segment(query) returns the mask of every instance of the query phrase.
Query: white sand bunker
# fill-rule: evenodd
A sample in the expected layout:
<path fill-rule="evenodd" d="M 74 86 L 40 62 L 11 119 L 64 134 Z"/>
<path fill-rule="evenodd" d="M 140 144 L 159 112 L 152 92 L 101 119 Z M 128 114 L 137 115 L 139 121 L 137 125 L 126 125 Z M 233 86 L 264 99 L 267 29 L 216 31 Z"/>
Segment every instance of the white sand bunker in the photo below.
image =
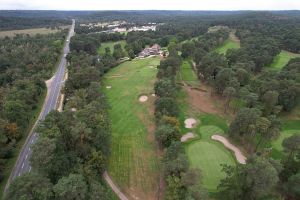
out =
<path fill-rule="evenodd" d="M 246 159 L 247 159 L 239 149 L 228 141 L 225 137 L 218 135 L 212 135 L 212 139 L 220 142 L 223 143 L 224 146 L 234 152 L 236 158 L 238 162 L 242 164 L 246 164 Z"/>
<path fill-rule="evenodd" d="M 185 125 L 185 128 L 193 128 L 193 126 L 198 122 L 193 118 L 189 118 L 184 121 Z"/>
<path fill-rule="evenodd" d="M 111 89 L 113 87 L 111 86 L 106 86 L 107 89 Z"/>
<path fill-rule="evenodd" d="M 191 132 L 189 132 L 187 133 L 181 137 L 181 142 L 184 142 L 190 139 L 195 138 L 195 135 Z"/>
<path fill-rule="evenodd" d="M 139 97 L 139 101 L 142 102 L 146 102 L 148 99 L 149 98 L 145 95 L 143 95 Z"/>

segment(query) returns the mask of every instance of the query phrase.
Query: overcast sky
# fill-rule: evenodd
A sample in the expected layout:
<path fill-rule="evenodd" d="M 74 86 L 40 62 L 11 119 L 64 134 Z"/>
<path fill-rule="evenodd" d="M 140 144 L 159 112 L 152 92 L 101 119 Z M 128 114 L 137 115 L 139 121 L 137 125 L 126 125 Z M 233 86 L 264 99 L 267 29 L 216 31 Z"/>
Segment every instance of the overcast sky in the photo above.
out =
<path fill-rule="evenodd" d="M 33 10 L 37 9 L 48 10 L 154 10 L 223 10 L 300 10 L 300 0 L 0 0 L 0 10 L 13 9 Z"/>

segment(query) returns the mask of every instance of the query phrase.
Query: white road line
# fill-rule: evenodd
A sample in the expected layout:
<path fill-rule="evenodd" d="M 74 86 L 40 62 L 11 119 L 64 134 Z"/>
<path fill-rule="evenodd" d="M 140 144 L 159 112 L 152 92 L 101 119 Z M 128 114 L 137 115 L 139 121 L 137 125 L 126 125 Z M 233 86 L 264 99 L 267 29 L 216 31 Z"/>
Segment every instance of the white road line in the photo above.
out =
<path fill-rule="evenodd" d="M 31 170 L 31 165 L 29 168 L 29 173 Z"/>
<path fill-rule="evenodd" d="M 24 167 L 24 161 L 21 168 L 23 169 Z"/>
<path fill-rule="evenodd" d="M 26 154 L 25 159 L 25 161 L 28 157 L 28 154 Z"/>

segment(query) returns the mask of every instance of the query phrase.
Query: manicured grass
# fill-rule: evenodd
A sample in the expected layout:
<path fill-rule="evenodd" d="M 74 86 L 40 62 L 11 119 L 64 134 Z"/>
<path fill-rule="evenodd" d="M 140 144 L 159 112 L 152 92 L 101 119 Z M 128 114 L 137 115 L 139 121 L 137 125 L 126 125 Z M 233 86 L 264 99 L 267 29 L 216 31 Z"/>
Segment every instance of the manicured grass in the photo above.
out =
<path fill-rule="evenodd" d="M 118 44 L 122 44 L 121 45 L 124 51 L 125 44 L 126 46 L 126 41 L 124 40 L 120 40 L 122 41 L 112 42 L 107 42 L 101 43 L 101 45 L 98 50 L 98 53 L 101 55 L 105 54 L 105 48 L 108 47 L 110 48 L 112 54 L 114 50 L 114 45 Z"/>
<path fill-rule="evenodd" d="M 283 68 L 287 63 L 288 65 L 289 60 L 293 58 L 300 57 L 300 54 L 297 54 L 282 50 L 274 59 L 273 62 L 270 66 L 272 68 L 279 70 Z"/>
<path fill-rule="evenodd" d="M 144 59 L 138 59 L 131 61 L 125 62 L 114 68 L 104 76 L 104 86 L 111 86 L 111 89 L 103 88 L 111 108 L 109 111 L 112 127 L 112 140 L 111 153 L 108 170 L 114 181 L 127 195 L 133 194 L 141 199 L 152 199 L 155 197 L 157 188 L 159 183 L 159 166 L 153 132 L 154 128 L 154 117 L 152 112 L 153 104 L 155 97 L 150 96 L 153 92 L 153 85 L 156 79 L 157 70 L 148 66 L 156 66 L 160 63 L 158 58 L 148 58 Z M 142 103 L 137 100 L 141 94 L 148 96 L 148 101 Z"/>
<path fill-rule="evenodd" d="M 201 114 L 199 118 L 200 122 L 201 120 L 201 125 L 213 125 L 218 127 L 223 130 L 223 133 L 227 133 L 228 129 L 228 126 L 225 119 L 217 115 L 213 114 Z"/>
<path fill-rule="evenodd" d="M 0 38 L 3 38 L 7 36 L 9 37 L 13 37 L 17 35 L 18 34 L 30 34 L 28 35 L 44 34 L 55 33 L 60 31 L 62 30 L 56 29 L 40 28 L 34 28 L 32 29 L 13 30 L 5 31 L 0 31 Z M 69 26 L 63 26 L 60 28 L 64 29 L 69 28 Z"/>
<path fill-rule="evenodd" d="M 215 192 L 219 183 L 221 179 L 225 177 L 225 173 L 222 172 L 222 168 L 221 164 L 235 165 L 235 161 L 233 157 L 229 151 L 221 144 L 213 141 L 201 140 L 193 142 L 187 146 L 186 150 L 188 155 L 191 168 L 196 168 L 200 169 L 203 177 L 202 184 L 211 192 Z"/>
<path fill-rule="evenodd" d="M 180 73 L 182 81 L 183 81 L 188 84 L 192 86 L 200 84 L 199 83 L 199 82 L 196 74 L 191 65 L 190 61 L 186 60 L 184 60 L 180 68 Z"/>
<path fill-rule="evenodd" d="M 227 39 L 222 45 L 215 49 L 215 53 L 216 52 L 220 54 L 226 54 L 226 53 L 228 49 L 236 49 L 240 48 L 239 42 L 238 44 L 237 42 L 232 40 L 233 39 Z"/>

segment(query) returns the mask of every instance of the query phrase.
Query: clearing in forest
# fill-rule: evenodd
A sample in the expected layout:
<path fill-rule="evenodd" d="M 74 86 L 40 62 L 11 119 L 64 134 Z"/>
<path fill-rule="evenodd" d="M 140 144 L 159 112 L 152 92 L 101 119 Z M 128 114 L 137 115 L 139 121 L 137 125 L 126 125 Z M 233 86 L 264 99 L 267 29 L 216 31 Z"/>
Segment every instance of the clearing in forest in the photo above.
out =
<path fill-rule="evenodd" d="M 290 52 L 282 50 L 274 59 L 272 64 L 270 66 L 271 68 L 279 70 L 283 68 L 291 59 L 298 57 L 300 57 L 300 54 L 297 54 Z"/>
<path fill-rule="evenodd" d="M 240 48 L 240 42 L 238 38 L 236 36 L 234 31 L 231 31 L 229 35 L 229 37 L 222 45 L 215 49 L 215 53 L 216 52 L 220 54 L 224 54 L 224 56 L 227 52 L 227 50 L 232 49 L 236 49 Z"/>
<path fill-rule="evenodd" d="M 42 28 L 38 28 L 26 29 L 16 30 L 0 31 L 0 38 L 3 38 L 7 36 L 9 37 L 13 37 L 17 35 L 18 34 L 26 34 L 31 35 L 42 34 L 46 34 L 55 33 L 61 31 L 63 29 L 67 29 L 70 27 L 68 26 L 61 26 L 60 29 L 56 29 Z"/>
<path fill-rule="evenodd" d="M 120 44 L 124 51 L 125 44 L 126 46 L 126 41 L 124 40 L 119 40 L 121 41 L 112 42 L 114 41 L 101 43 L 101 45 L 98 50 L 98 52 L 100 55 L 104 55 L 105 53 L 105 48 L 107 47 L 111 48 L 110 49 L 112 55 L 114 50 L 114 45 L 119 44 Z"/>
<path fill-rule="evenodd" d="M 188 133 L 193 133 L 195 137 L 184 143 L 191 167 L 196 168 L 201 170 L 203 178 L 202 180 L 204 187 L 208 189 L 211 192 L 216 192 L 220 180 L 225 177 L 225 173 L 222 170 L 221 164 L 235 165 L 236 161 L 232 153 L 219 142 L 212 140 L 211 136 L 215 134 L 224 135 L 228 130 L 227 121 L 219 115 L 224 115 L 223 110 L 223 103 L 215 97 L 211 96 L 210 87 L 200 84 L 195 72 L 188 61 L 184 61 L 181 67 L 179 76 L 177 76 L 177 81 L 183 83 L 182 89 L 178 95 L 178 102 L 180 109 L 180 114 L 179 118 L 181 126 L 182 135 Z M 197 124 L 190 129 L 185 127 L 185 120 L 191 117 L 197 120 Z"/>
<path fill-rule="evenodd" d="M 153 132 L 155 128 L 153 110 L 155 97 L 151 95 L 153 92 L 153 88 L 156 77 L 157 69 L 148 67 L 159 65 L 159 58 L 155 58 L 137 59 L 123 63 L 113 69 L 105 75 L 104 80 L 104 85 L 103 90 L 105 91 L 110 107 L 109 114 L 111 119 L 112 129 L 112 143 L 108 171 L 113 180 L 130 199 L 156 199 L 159 183 L 159 167 L 157 149 Z M 148 95 L 148 100 L 144 102 L 139 101 L 140 95 Z M 110 89 L 105 89 L 106 84 L 112 87 Z M 118 78 L 105 78 L 114 76 Z M 125 76 L 116 76 L 121 74 Z"/>

